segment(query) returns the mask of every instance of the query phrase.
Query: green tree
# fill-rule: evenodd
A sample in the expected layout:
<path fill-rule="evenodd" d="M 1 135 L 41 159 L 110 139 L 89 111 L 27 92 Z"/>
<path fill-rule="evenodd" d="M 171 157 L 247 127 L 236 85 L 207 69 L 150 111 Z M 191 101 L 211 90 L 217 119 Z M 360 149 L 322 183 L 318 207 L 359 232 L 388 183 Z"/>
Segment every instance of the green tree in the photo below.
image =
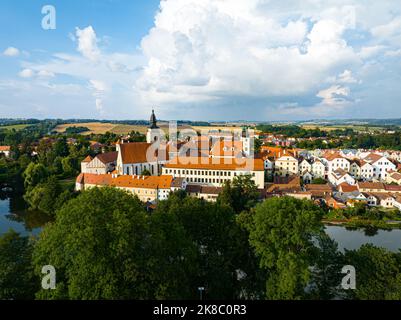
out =
<path fill-rule="evenodd" d="M 202 286 L 206 288 L 205 297 L 209 299 L 233 299 L 238 298 L 242 295 L 253 296 L 260 282 L 255 282 L 255 273 L 256 259 L 249 245 L 247 235 L 237 222 L 235 213 L 229 206 L 218 203 L 212 203 L 187 196 L 183 192 L 171 194 L 167 201 L 161 201 L 155 213 L 174 216 L 184 229 L 187 235 L 196 248 L 196 265 L 191 270 L 195 270 L 188 279 L 190 280 L 188 287 L 191 291 L 191 298 L 198 298 L 197 287 Z"/>
<path fill-rule="evenodd" d="M 349 293 L 351 299 L 372 300 L 401 299 L 401 259 L 400 254 L 393 253 L 383 248 L 378 248 L 370 244 L 366 244 L 357 250 L 346 250 L 345 257 L 347 264 L 354 266 L 356 271 L 356 289 Z"/>
<path fill-rule="evenodd" d="M 62 137 L 55 142 L 53 146 L 53 150 L 55 154 L 55 156 L 65 157 L 69 155 L 69 150 L 68 145 L 66 139 L 66 137 Z"/>
<path fill-rule="evenodd" d="M 326 184 L 327 182 L 325 179 L 321 178 L 317 178 L 313 179 L 311 183 L 314 184 Z"/>
<path fill-rule="evenodd" d="M 44 165 L 40 163 L 37 164 L 32 162 L 28 166 L 25 170 L 23 174 L 24 180 L 24 184 L 26 188 L 34 187 L 40 183 L 44 181 L 45 181 L 48 176 L 48 171 Z"/>
<path fill-rule="evenodd" d="M 37 295 L 38 298 L 51 299 L 145 299 L 152 296 L 146 279 L 147 273 L 146 266 L 149 235 L 146 214 L 139 199 L 123 191 L 107 187 L 90 189 L 81 193 L 77 198 L 71 200 L 57 212 L 56 223 L 45 226 L 35 247 L 33 256 L 36 274 L 40 274 L 41 266 L 51 264 L 57 269 L 57 285 L 56 290 L 46 291 L 41 290 Z"/>
<path fill-rule="evenodd" d="M 61 160 L 62 165 L 62 169 L 65 176 L 69 177 L 73 176 L 77 174 L 77 159 L 75 159 L 71 157 L 66 157 Z"/>
<path fill-rule="evenodd" d="M 17 300 L 26 299 L 33 299 L 40 283 L 39 278 L 35 277 L 31 263 L 33 246 L 30 240 L 26 237 L 21 237 L 16 231 L 11 230 L 0 237 L 0 300 L 5 299 L 13 299 Z"/>
<path fill-rule="evenodd" d="M 36 209 L 46 213 L 54 216 L 58 204 L 57 199 L 62 191 L 61 187 L 55 176 L 50 176 L 46 182 L 39 184 L 32 188 L 28 189 L 24 196 L 25 201 L 29 204 L 31 209 Z"/>
<path fill-rule="evenodd" d="M 344 274 L 341 273 L 342 268 L 345 264 L 344 259 L 344 255 L 338 250 L 338 246 L 336 242 L 330 238 L 327 234 L 323 233 L 316 237 L 318 250 L 314 260 L 314 264 L 311 269 L 311 274 L 310 289 L 307 297 L 315 300 L 319 299 L 328 300 L 330 299 L 344 297 L 344 294 L 339 289 Z"/>
<path fill-rule="evenodd" d="M 149 170 L 145 168 L 146 169 L 142 170 L 142 175 L 145 176 L 151 176 L 151 174 Z"/>
<path fill-rule="evenodd" d="M 223 189 L 218 198 L 218 203 L 230 206 L 237 214 L 244 210 L 248 210 L 253 207 L 254 207 L 260 197 L 260 194 L 255 183 L 250 175 L 235 176 L 232 182 L 229 180 L 224 184 Z"/>
<path fill-rule="evenodd" d="M 305 296 L 305 288 L 310 280 L 311 274 L 309 268 L 314 264 L 313 260 L 318 251 L 312 239 L 323 232 L 323 226 L 321 220 L 323 213 L 321 209 L 310 201 L 296 199 L 289 197 L 281 198 L 271 198 L 256 206 L 252 219 L 248 225 L 250 242 L 260 260 L 260 267 L 266 270 L 266 297 L 270 299 L 299 299 Z"/>

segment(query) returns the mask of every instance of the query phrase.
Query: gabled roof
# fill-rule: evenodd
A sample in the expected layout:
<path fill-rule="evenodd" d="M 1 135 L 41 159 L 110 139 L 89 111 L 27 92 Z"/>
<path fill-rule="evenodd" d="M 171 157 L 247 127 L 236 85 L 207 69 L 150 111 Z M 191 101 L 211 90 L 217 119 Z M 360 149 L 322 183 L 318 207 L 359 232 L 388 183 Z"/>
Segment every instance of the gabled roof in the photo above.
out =
<path fill-rule="evenodd" d="M 211 156 L 232 157 L 241 157 L 242 155 L 242 148 L 243 146 L 241 141 L 235 140 L 236 141 L 223 139 L 216 142 L 212 147 L 210 151 Z"/>
<path fill-rule="evenodd" d="M 353 192 L 358 191 L 358 186 L 354 185 L 348 185 L 350 184 L 343 182 L 345 183 L 340 184 L 338 187 L 339 191 L 340 189 L 345 193 L 349 193 Z"/>
<path fill-rule="evenodd" d="M 358 188 L 361 189 L 378 189 L 384 190 L 384 184 L 380 182 L 358 182 Z"/>
<path fill-rule="evenodd" d="M 326 152 L 323 156 L 326 160 L 331 161 L 338 158 L 342 159 L 346 159 L 342 156 L 341 156 L 339 152 L 331 152 L 333 153 Z"/>
<path fill-rule="evenodd" d="M 328 184 L 320 184 L 322 185 L 316 184 L 308 184 L 304 186 L 307 191 L 319 191 L 328 192 L 332 192 L 332 187 Z"/>
<path fill-rule="evenodd" d="M 94 159 L 89 155 L 81 162 L 86 163 L 88 163 L 92 161 Z"/>
<path fill-rule="evenodd" d="M 0 152 L 10 151 L 11 149 L 11 147 L 9 146 L 0 146 Z"/>
<path fill-rule="evenodd" d="M 398 181 L 401 180 L 401 173 L 395 172 L 394 172 L 390 174 L 390 177 L 393 179 Z"/>
<path fill-rule="evenodd" d="M 118 153 L 116 152 L 110 152 L 106 153 L 99 154 L 95 157 L 98 159 L 103 163 L 106 164 L 114 162 L 118 161 L 117 160 Z"/>
<path fill-rule="evenodd" d="M 112 186 L 126 188 L 164 189 L 170 189 L 173 178 L 171 175 L 151 176 L 137 176 L 125 175 L 117 176 L 110 174 L 99 174 L 81 173 L 77 178 L 77 183 L 101 186 Z"/>
<path fill-rule="evenodd" d="M 141 163 L 153 162 L 160 161 L 164 161 L 168 159 L 168 153 L 165 148 L 160 147 L 158 151 L 156 149 L 154 153 L 149 155 L 149 159 L 147 159 L 147 151 L 152 145 L 151 143 L 141 142 L 135 142 L 131 143 L 123 143 L 119 145 L 121 152 L 122 164 Z"/>
<path fill-rule="evenodd" d="M 384 187 L 385 190 L 391 192 L 401 192 L 401 186 L 399 185 L 393 185 L 385 184 Z"/>
<path fill-rule="evenodd" d="M 369 154 L 363 159 L 367 162 L 374 163 L 378 161 L 384 157 L 381 155 L 376 154 L 372 153 Z"/>
<path fill-rule="evenodd" d="M 173 178 L 173 180 L 171 184 L 171 187 L 180 188 L 182 185 L 185 179 L 185 178 L 180 177 L 177 177 Z"/>
<path fill-rule="evenodd" d="M 333 176 L 337 179 L 339 179 L 347 175 L 348 175 L 350 174 L 346 171 L 340 168 L 336 169 L 336 170 L 332 172 L 332 176 Z"/>

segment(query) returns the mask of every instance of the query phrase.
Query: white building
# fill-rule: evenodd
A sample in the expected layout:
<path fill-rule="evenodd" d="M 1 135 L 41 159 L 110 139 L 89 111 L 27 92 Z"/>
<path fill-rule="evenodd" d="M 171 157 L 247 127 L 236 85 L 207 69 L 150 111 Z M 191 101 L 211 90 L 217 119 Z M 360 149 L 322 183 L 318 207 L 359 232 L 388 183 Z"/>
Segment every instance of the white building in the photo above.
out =
<path fill-rule="evenodd" d="M 345 182 L 346 183 L 350 185 L 354 185 L 356 182 L 356 180 L 346 171 L 342 169 L 336 169 L 328 175 L 329 182 L 333 184 L 335 186 L 337 186 Z"/>
<path fill-rule="evenodd" d="M 250 175 L 258 188 L 263 190 L 264 186 L 264 162 L 260 159 L 250 159 L 246 158 L 242 159 L 231 159 L 200 157 L 179 157 L 174 159 L 173 159 L 162 168 L 163 175 L 171 175 L 174 177 L 178 177 L 185 178 L 189 184 L 198 184 L 219 187 L 223 186 L 226 181 L 231 181 L 237 176 L 246 175 Z"/>
<path fill-rule="evenodd" d="M 10 158 L 11 152 L 11 147 L 9 146 L 0 146 L 0 155 L 3 155 L 8 158 L 9 156 Z"/>
<path fill-rule="evenodd" d="M 363 159 L 365 161 L 369 163 L 373 166 L 373 178 L 379 180 L 386 180 L 389 171 L 395 171 L 396 169 L 396 165 L 390 161 L 390 160 L 383 156 L 378 154 L 371 153 Z"/>

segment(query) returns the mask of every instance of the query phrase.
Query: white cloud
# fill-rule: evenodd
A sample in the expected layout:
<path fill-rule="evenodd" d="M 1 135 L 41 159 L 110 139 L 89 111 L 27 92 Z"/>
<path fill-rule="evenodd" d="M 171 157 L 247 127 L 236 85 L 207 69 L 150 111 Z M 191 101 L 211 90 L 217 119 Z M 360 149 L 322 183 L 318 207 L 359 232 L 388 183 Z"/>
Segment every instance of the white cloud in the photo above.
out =
<path fill-rule="evenodd" d="M 40 70 L 37 74 L 38 77 L 41 78 L 51 78 L 55 77 L 55 74 L 52 72 L 45 70 Z"/>
<path fill-rule="evenodd" d="M 107 90 L 107 86 L 104 82 L 97 80 L 90 80 L 91 87 L 97 92 L 105 92 Z"/>
<path fill-rule="evenodd" d="M 353 76 L 352 71 L 348 70 L 345 70 L 344 72 L 339 75 L 338 80 L 339 83 L 348 83 L 348 84 L 352 83 L 356 83 L 358 82 Z"/>
<path fill-rule="evenodd" d="M 25 79 L 31 78 L 35 76 L 35 72 L 31 69 L 23 69 L 18 75 L 22 78 L 27 78 Z"/>
<path fill-rule="evenodd" d="M 310 94 L 320 86 L 328 77 L 337 75 L 338 71 L 360 63 L 360 58 L 342 37 L 347 28 L 354 27 L 352 18 L 346 19 L 331 19 L 328 12 L 325 18 L 308 25 L 311 21 L 304 17 L 289 17 L 279 20 L 273 15 L 260 11 L 259 5 L 264 2 L 255 0 L 235 2 L 223 0 L 218 2 L 210 0 L 201 1 L 170 0 L 161 2 L 161 10 L 155 18 L 155 26 L 143 40 L 141 46 L 148 62 L 137 84 L 143 96 L 157 103 L 169 103 L 198 100 L 222 99 L 233 96 L 254 97 L 288 96 Z"/>
<path fill-rule="evenodd" d="M 20 55 L 20 50 L 14 47 L 8 47 L 8 48 L 4 50 L 3 54 L 4 56 L 15 57 Z"/>
<path fill-rule="evenodd" d="M 95 61 L 99 58 L 100 52 L 100 51 L 97 44 L 98 42 L 98 38 L 97 40 L 96 34 L 92 26 L 89 26 L 83 29 L 76 28 L 76 37 L 78 42 L 78 46 L 77 50 L 85 57 L 93 61 Z"/>
<path fill-rule="evenodd" d="M 20 50 L 14 47 L 8 47 L 3 53 L 4 56 L 13 57 L 19 56 L 20 52 Z"/>
<path fill-rule="evenodd" d="M 342 106 L 347 102 L 347 98 L 350 94 L 350 91 L 348 87 L 342 87 L 338 85 L 334 85 L 326 89 L 320 91 L 317 95 L 317 97 L 319 97 L 323 99 L 321 103 L 321 105 L 334 107 L 332 106 Z"/>

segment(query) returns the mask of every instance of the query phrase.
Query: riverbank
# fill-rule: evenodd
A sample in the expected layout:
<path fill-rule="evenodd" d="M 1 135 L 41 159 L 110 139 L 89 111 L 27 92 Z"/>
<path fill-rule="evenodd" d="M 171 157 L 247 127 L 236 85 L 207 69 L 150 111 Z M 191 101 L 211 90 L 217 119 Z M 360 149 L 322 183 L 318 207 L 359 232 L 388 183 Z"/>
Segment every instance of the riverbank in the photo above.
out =
<path fill-rule="evenodd" d="M 342 220 L 334 219 L 323 219 L 322 221 L 325 225 L 332 226 L 339 226 L 353 228 L 375 228 L 385 230 L 401 229 L 401 221 L 391 220 L 384 221 L 382 220 L 376 220 L 358 219 L 352 218 L 354 219 L 340 219 Z"/>

